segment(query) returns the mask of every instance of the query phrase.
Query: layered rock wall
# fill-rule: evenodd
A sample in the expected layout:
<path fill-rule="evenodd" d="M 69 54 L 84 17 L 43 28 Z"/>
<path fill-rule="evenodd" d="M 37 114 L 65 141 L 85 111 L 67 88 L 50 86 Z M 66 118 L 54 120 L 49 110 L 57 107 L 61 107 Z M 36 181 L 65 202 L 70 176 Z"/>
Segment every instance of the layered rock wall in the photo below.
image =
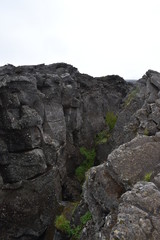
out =
<path fill-rule="evenodd" d="M 81 161 L 79 150 L 80 146 L 92 147 L 94 142 L 95 135 L 105 127 L 105 116 L 107 111 L 111 110 L 118 113 L 122 98 L 126 96 L 127 92 L 130 87 L 123 79 L 117 76 L 112 76 L 98 79 L 79 73 L 77 69 L 69 65 L 61 63 L 60 64 L 16 67 L 9 65 L 0 68 L 0 172 L 3 179 L 3 183 L 0 192 L 0 238 L 3 240 L 11 239 L 32 240 L 37 239 L 44 232 L 55 216 L 58 207 L 57 201 L 61 200 L 64 195 L 74 198 L 74 194 L 69 186 L 76 167 Z"/>
<path fill-rule="evenodd" d="M 159 106 L 160 89 L 159 85 L 160 81 L 160 74 L 154 71 L 149 71 L 136 84 L 135 92 L 131 91 L 124 100 L 124 108 L 120 111 L 117 123 L 114 130 L 111 141 L 114 149 L 100 166 L 92 168 L 89 172 L 83 190 L 84 202 L 87 203 L 93 217 L 92 221 L 83 231 L 81 239 L 109 240 L 143 240 L 148 240 L 159 239 L 160 234 L 159 229 L 160 199 L 159 197 L 160 191 L 160 134 L 159 130 L 160 116 L 160 104 Z M 101 156 L 106 153 L 106 149 L 109 142 L 101 146 Z"/>
<path fill-rule="evenodd" d="M 79 187 L 74 175 L 76 167 L 83 161 L 80 152 L 80 147 L 84 146 L 88 149 L 95 147 L 96 153 L 96 165 L 86 175 L 86 180 L 83 186 L 83 197 L 78 209 L 89 209 L 92 215 L 92 220 L 87 223 L 83 230 L 80 238 L 84 240 L 113 240 L 117 239 L 134 240 L 159 240 L 160 188 L 160 73 L 149 70 L 137 83 L 128 83 L 118 76 L 110 76 L 99 78 L 94 78 L 84 74 L 80 74 L 77 69 L 70 65 L 59 63 L 59 64 L 16 67 L 9 65 L 0 68 L 0 172 L 1 176 L 0 185 L 0 239 L 5 240 L 36 240 L 40 239 L 54 219 L 59 209 L 59 201 L 64 200 L 76 200 L 80 195 Z M 115 127 L 111 130 L 106 124 L 106 112 L 113 112 L 118 117 Z M 95 142 L 95 136 L 104 131 L 109 131 L 102 141 Z M 77 220 L 81 217 L 77 215 Z"/>

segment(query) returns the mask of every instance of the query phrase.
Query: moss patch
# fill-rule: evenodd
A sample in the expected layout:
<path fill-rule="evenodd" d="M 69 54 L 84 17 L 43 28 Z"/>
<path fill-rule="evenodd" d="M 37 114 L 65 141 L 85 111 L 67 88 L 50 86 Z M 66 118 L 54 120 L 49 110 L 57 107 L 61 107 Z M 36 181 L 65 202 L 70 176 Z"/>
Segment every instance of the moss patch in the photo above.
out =
<path fill-rule="evenodd" d="M 137 88 L 131 91 L 128 95 L 124 103 L 125 108 L 126 107 L 129 106 L 135 97 L 138 92 L 139 92 L 139 88 L 137 86 Z"/>
<path fill-rule="evenodd" d="M 108 140 L 110 136 L 110 133 L 106 130 L 104 130 L 100 132 L 96 135 L 95 139 L 95 143 L 96 145 L 106 143 Z"/>
<path fill-rule="evenodd" d="M 69 219 L 68 221 L 67 218 L 63 215 L 65 214 L 61 214 L 61 215 L 56 217 L 55 226 L 58 230 L 62 232 L 68 236 L 71 237 L 72 240 L 76 240 L 80 239 L 80 237 L 82 230 L 88 221 L 92 219 L 92 216 L 90 212 L 88 210 L 82 217 L 81 215 L 80 221 L 80 225 L 76 226 L 71 226 Z"/>
<path fill-rule="evenodd" d="M 94 162 L 96 155 L 95 149 L 88 150 L 84 147 L 81 147 L 80 150 L 81 155 L 85 158 L 84 160 L 80 166 L 76 168 L 75 173 L 76 178 L 82 183 L 84 182 L 85 178 L 85 174 L 93 165 L 94 167 Z"/>
<path fill-rule="evenodd" d="M 146 127 L 144 130 L 144 134 L 145 136 L 149 136 L 149 131 Z"/>
<path fill-rule="evenodd" d="M 55 223 L 55 227 L 60 231 L 68 235 L 69 236 L 73 235 L 72 234 L 72 231 L 70 225 L 70 220 L 69 222 L 63 214 L 61 215 L 56 217 Z"/>
<path fill-rule="evenodd" d="M 144 177 L 144 181 L 150 182 L 152 174 L 152 172 L 148 172 L 150 173 L 146 173 Z"/>
<path fill-rule="evenodd" d="M 115 125 L 117 121 L 117 116 L 112 112 L 107 112 L 106 117 L 106 123 L 109 128 L 110 131 L 112 131 L 115 126 Z"/>
<path fill-rule="evenodd" d="M 80 219 L 82 225 L 86 225 L 87 222 L 92 219 L 92 215 L 91 215 L 90 211 L 87 211 Z"/>

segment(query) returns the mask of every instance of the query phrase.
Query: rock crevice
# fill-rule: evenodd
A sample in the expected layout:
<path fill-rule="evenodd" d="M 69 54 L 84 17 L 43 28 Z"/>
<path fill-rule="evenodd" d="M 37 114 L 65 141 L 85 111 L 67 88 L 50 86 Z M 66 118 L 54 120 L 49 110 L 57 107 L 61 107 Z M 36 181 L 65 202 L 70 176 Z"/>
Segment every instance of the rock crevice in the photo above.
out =
<path fill-rule="evenodd" d="M 92 215 L 92 220 L 86 224 L 81 235 L 82 240 L 115 239 L 137 240 L 157 239 L 160 234 L 158 226 L 160 222 L 159 217 L 160 202 L 159 198 L 160 180 L 160 139 L 159 135 L 160 125 L 160 73 L 150 70 L 137 83 L 129 83 L 117 75 L 95 78 L 81 73 L 73 66 L 63 63 L 58 64 L 15 67 L 11 65 L 0 67 L 0 173 L 2 178 L 0 186 L 0 239 L 5 240 L 19 239 L 24 240 L 39 240 L 53 221 L 60 208 L 58 201 L 65 200 L 76 200 L 80 197 L 81 187 L 75 176 L 75 170 L 84 160 L 80 152 L 81 147 L 88 149 L 95 148 L 96 154 L 95 164 L 99 165 L 91 168 L 86 175 L 86 180 L 83 186 L 83 194 L 80 206 L 87 206 Z M 106 113 L 111 113 L 117 119 L 112 125 L 106 121 Z M 146 179 L 152 182 L 147 183 Z"/>

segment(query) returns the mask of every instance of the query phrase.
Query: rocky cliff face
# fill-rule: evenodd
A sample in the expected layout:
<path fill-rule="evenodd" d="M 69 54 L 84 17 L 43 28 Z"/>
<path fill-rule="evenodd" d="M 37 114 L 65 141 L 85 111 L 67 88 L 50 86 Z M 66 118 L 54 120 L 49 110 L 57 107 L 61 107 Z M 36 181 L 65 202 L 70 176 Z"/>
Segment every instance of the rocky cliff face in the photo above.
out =
<path fill-rule="evenodd" d="M 160 197 L 160 177 L 160 134 L 159 130 L 160 116 L 160 107 L 159 103 L 160 91 L 160 74 L 154 71 L 148 71 L 145 76 L 136 83 L 135 90 L 130 92 L 124 100 L 124 108 L 120 111 L 117 123 L 114 130 L 111 141 L 114 149 L 105 159 L 103 164 L 93 168 L 89 171 L 88 176 L 83 188 L 83 197 L 89 208 L 92 214 L 92 221 L 83 231 L 81 239 L 102 239 L 119 240 L 123 239 L 128 240 L 141 240 L 154 239 L 158 240 L 160 237 L 159 225 L 160 227 Z M 101 146 L 100 152 L 101 156 L 105 155 L 107 151 L 106 149 L 110 142 Z"/>
<path fill-rule="evenodd" d="M 105 116 L 108 111 L 112 111 L 118 114 L 122 100 L 132 86 L 126 83 L 123 79 L 117 76 L 110 76 L 98 79 L 79 73 L 77 69 L 64 63 L 60 64 L 16 67 L 9 65 L 0 68 L 0 172 L 3 180 L 0 192 L 0 238 L 3 240 L 11 239 L 30 240 L 38 239 L 44 232 L 51 223 L 57 213 L 58 206 L 58 202 L 63 199 L 69 200 L 78 199 L 81 189 L 79 182 L 74 177 L 75 169 L 82 161 L 78 147 L 83 146 L 89 148 L 93 146 L 95 135 L 105 127 Z"/>
<path fill-rule="evenodd" d="M 84 74 L 80 74 L 77 69 L 70 65 L 59 63 L 59 64 L 16 67 L 9 65 L 0 68 L 0 171 L 2 179 L 0 186 L 0 239 L 5 240 L 17 239 L 22 240 L 37 240 L 41 239 L 49 225 L 53 222 L 60 209 L 59 204 L 60 200 L 74 201 L 79 200 L 81 192 L 81 184 L 75 176 L 75 170 L 84 160 L 80 152 L 80 148 L 95 149 L 96 153 L 95 166 L 91 168 L 87 174 L 83 189 L 82 201 L 75 212 L 73 222 L 81 216 L 85 209 L 89 209 L 93 219 L 86 223 L 79 239 L 88 240 L 124 239 L 126 240 L 159 239 L 160 210 L 160 147 L 160 74 L 149 70 L 144 77 L 135 83 L 128 83 L 118 76 L 110 76 L 99 78 L 94 78 Z M 106 120 L 106 113 L 113 113 L 116 118 L 116 124 L 112 124 L 113 119 Z M 46 236 L 45 240 L 52 240 Z M 144 180 L 153 181 L 148 183 Z"/>

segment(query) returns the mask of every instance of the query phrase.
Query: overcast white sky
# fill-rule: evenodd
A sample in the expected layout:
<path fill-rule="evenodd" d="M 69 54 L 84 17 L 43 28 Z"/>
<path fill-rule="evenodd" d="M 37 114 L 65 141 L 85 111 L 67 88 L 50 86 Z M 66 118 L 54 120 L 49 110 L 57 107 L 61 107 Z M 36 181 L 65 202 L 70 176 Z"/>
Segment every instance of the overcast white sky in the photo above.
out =
<path fill-rule="evenodd" d="M 78 68 L 80 72 L 89 74 L 93 76 L 101 76 L 111 74 L 117 74 L 127 79 L 138 79 L 149 69 L 160 71 L 160 0 L 0 0 L 0 65 L 8 64 L 19 65 L 27 65 L 44 63 L 49 64 L 59 62 L 65 62 L 73 65 Z"/>

